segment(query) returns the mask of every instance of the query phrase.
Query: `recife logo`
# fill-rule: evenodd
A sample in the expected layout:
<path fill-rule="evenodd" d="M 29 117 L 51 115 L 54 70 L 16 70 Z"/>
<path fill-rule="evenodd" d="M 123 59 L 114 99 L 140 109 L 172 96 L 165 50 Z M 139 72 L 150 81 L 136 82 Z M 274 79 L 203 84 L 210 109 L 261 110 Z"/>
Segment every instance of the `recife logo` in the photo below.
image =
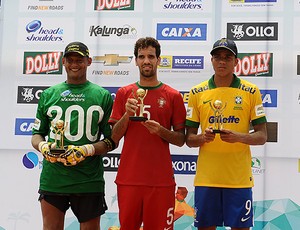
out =
<path fill-rule="evenodd" d="M 15 127 L 15 135 L 32 135 L 32 130 L 34 123 L 35 119 L 29 118 L 16 118 Z"/>
<path fill-rule="evenodd" d="M 157 25 L 157 37 L 155 37 L 159 40 L 184 40 L 201 41 L 205 41 L 207 38 L 207 24 L 199 24 L 195 23 L 181 24 L 160 23 L 159 23 Z"/>
<path fill-rule="evenodd" d="M 39 168 L 43 167 L 42 166 L 42 162 L 40 162 L 37 154 L 33 152 L 29 152 L 25 154 L 22 159 L 23 165 L 28 169 L 32 169 L 39 165 Z"/>
<path fill-rule="evenodd" d="M 34 20 L 30 22 L 29 22 L 26 27 L 26 30 L 29 34 L 30 35 L 26 37 L 26 41 L 33 42 L 31 41 L 37 42 L 41 41 L 42 42 L 46 42 L 44 41 L 51 42 L 56 42 L 63 41 L 63 29 L 59 27 L 49 28 L 45 28 L 40 20 Z"/>

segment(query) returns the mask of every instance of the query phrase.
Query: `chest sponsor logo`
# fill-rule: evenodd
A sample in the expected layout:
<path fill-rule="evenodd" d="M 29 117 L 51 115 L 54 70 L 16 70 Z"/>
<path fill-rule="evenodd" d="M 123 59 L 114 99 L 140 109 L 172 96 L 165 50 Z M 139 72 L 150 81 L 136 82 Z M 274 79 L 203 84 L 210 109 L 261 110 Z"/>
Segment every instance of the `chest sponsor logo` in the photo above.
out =
<path fill-rule="evenodd" d="M 248 41 L 277 41 L 278 39 L 278 23 L 276 22 L 260 23 L 252 22 L 254 23 L 242 23 L 236 22 L 238 23 L 227 23 L 227 36 L 228 38 L 233 40 Z"/>

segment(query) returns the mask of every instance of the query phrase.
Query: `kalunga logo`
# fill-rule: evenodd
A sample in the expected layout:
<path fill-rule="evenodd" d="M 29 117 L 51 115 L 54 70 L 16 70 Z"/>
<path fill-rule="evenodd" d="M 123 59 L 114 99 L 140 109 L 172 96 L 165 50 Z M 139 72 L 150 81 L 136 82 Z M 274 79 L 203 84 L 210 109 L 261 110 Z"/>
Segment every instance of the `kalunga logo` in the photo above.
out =
<path fill-rule="evenodd" d="M 17 99 L 17 103 L 24 104 L 37 104 L 41 94 L 44 90 L 48 88 L 49 87 L 43 86 L 18 86 L 18 92 Z"/>
<path fill-rule="evenodd" d="M 228 39 L 245 41 L 256 40 L 264 41 L 269 40 L 278 40 L 278 23 L 275 23 L 270 22 L 266 23 L 227 23 L 227 35 Z"/>
<path fill-rule="evenodd" d="M 62 74 L 62 59 L 63 53 L 61 52 L 24 52 L 23 74 Z"/>
<path fill-rule="evenodd" d="M 96 11 L 109 10 L 126 10 L 131 11 L 129 10 L 134 10 L 134 0 L 125 0 L 119 1 L 121 0 L 95 0 L 94 10 Z"/>
<path fill-rule="evenodd" d="M 101 27 L 100 25 L 96 26 L 90 26 L 90 28 L 89 32 L 91 37 L 94 36 L 98 37 L 96 36 L 108 37 L 112 35 L 116 35 L 117 37 L 126 38 L 136 38 L 137 32 L 137 30 L 129 25 L 128 24 L 124 25 L 122 26 L 124 27 L 107 27 L 105 26 Z"/>
<path fill-rule="evenodd" d="M 235 71 L 236 75 L 241 76 L 272 76 L 273 68 L 273 53 L 239 53 L 238 56 L 238 63 L 236 67 L 235 66 Z"/>

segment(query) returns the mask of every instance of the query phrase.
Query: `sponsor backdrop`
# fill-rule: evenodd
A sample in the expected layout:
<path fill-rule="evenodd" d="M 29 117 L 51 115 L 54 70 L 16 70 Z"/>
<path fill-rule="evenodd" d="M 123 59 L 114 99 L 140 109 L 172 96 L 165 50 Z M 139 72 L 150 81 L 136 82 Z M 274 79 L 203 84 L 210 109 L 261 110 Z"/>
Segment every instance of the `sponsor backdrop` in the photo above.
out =
<path fill-rule="evenodd" d="M 88 79 L 108 89 L 114 98 L 117 89 L 121 86 L 138 80 L 138 72 L 134 62 L 133 45 L 138 38 L 144 36 L 152 36 L 158 39 L 162 46 L 162 62 L 158 72 L 160 80 L 179 90 L 186 104 L 189 96 L 189 89 L 194 85 L 210 77 L 213 73 L 210 62 L 210 52 L 213 42 L 221 37 L 228 37 L 236 41 L 239 51 L 236 74 L 258 85 L 261 90 L 261 94 L 268 119 L 268 142 L 263 146 L 252 147 L 253 156 L 252 168 L 255 179 L 254 195 L 255 225 L 254 229 L 298 229 L 300 225 L 299 139 L 300 91 L 300 0 L 294 0 L 215 0 L 85 0 L 1 0 L 0 5 L 0 71 L 1 85 L 0 96 L 1 100 L 0 139 L 0 179 L 1 183 L 0 198 L 0 229 L 11 230 L 20 229 L 24 230 L 41 229 L 42 223 L 37 191 L 42 164 L 41 154 L 31 148 L 30 141 L 37 103 L 41 93 L 48 87 L 65 80 L 66 76 L 62 64 L 63 50 L 67 43 L 76 40 L 82 41 L 89 46 L 93 62 L 88 71 Z M 171 146 L 173 166 L 178 186 L 187 188 L 188 194 L 185 201 L 193 208 L 193 181 L 196 165 L 197 149 L 184 146 L 179 148 Z M 107 230 L 113 226 L 119 227 L 116 188 L 114 181 L 120 157 L 120 147 L 104 157 L 108 211 L 101 217 L 101 229 Z M 183 216 L 175 221 L 175 230 L 193 229 L 193 215 L 185 211 Z M 71 230 L 79 229 L 78 224 L 72 213 L 67 211 L 65 229 Z"/>

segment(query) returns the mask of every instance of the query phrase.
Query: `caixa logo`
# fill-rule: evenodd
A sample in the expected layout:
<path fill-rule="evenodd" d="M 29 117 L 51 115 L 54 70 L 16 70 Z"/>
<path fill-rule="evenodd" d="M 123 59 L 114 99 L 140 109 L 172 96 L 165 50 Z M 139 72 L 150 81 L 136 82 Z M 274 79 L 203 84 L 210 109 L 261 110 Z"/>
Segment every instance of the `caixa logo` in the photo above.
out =
<path fill-rule="evenodd" d="M 196 170 L 197 155 L 172 155 L 172 166 L 175 174 L 195 174 Z"/>
<path fill-rule="evenodd" d="M 199 24 L 195 23 L 181 24 L 160 23 L 159 23 L 157 25 L 157 39 L 160 40 L 186 40 L 203 41 L 207 39 L 207 24 Z"/>
<path fill-rule="evenodd" d="M 262 41 L 273 40 L 278 40 L 278 23 L 274 22 L 270 22 L 266 23 L 227 23 L 227 37 L 230 39 L 234 40 L 247 41 L 258 40 Z"/>
<path fill-rule="evenodd" d="M 277 107 L 277 90 L 260 90 L 262 98 L 262 102 L 264 107 Z"/>
<path fill-rule="evenodd" d="M 15 125 L 15 135 L 32 135 L 32 130 L 34 123 L 35 119 L 31 118 L 16 118 Z"/>

